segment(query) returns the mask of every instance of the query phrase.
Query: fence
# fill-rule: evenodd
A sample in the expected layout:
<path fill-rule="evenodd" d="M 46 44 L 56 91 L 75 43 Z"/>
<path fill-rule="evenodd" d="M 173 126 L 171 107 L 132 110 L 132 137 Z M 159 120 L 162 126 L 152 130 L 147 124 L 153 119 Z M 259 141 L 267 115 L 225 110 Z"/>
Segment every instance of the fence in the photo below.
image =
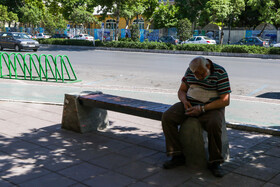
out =
<path fill-rule="evenodd" d="M 39 56 L 36 54 L 32 54 L 28 53 L 24 55 L 20 53 L 10 53 L 2 52 L 0 55 L 0 78 L 17 79 L 29 80 L 42 81 L 68 82 L 78 82 L 76 75 L 68 57 L 65 55 L 57 55 L 55 58 L 51 55 L 47 55 L 43 54 Z"/>

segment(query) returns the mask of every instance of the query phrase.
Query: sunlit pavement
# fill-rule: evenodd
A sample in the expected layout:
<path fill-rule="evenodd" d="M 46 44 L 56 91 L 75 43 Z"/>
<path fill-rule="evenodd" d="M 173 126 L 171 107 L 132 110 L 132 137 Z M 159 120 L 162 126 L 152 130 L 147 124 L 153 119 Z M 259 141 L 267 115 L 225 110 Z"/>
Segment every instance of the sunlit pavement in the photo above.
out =
<path fill-rule="evenodd" d="M 162 133 L 160 122 L 113 112 L 109 112 L 110 126 L 106 131 L 81 134 L 61 129 L 62 105 L 26 103 L 16 101 L 0 101 L 0 186 L 103 186 L 202 186 L 280 186 L 280 136 L 275 136 L 245 131 L 241 131 L 228 128 L 231 159 L 223 165 L 226 175 L 222 178 L 216 178 L 206 169 L 189 168 L 184 166 L 170 170 L 161 169 L 161 163 L 167 159 L 164 153 L 164 137 Z"/>
<path fill-rule="evenodd" d="M 1 100 L 46 102 L 53 103 L 63 103 L 65 93 L 78 93 L 84 91 L 101 91 L 104 93 L 133 98 L 168 104 L 172 104 L 179 101 L 178 100 L 176 91 L 166 90 L 160 90 L 147 88 L 145 89 L 130 88 L 126 87 L 122 88 L 116 87 L 104 87 L 97 85 L 89 86 L 82 83 L 70 83 L 66 84 L 60 83 L 52 83 L 16 80 L 6 80 L 2 79 L 0 86 L 0 96 Z M 251 125 L 265 129 L 266 128 L 271 128 L 280 134 L 280 118 L 279 114 L 280 108 L 280 99 L 269 99 L 253 97 L 232 95 L 231 98 L 231 104 L 226 110 L 226 121 L 233 124 Z"/>

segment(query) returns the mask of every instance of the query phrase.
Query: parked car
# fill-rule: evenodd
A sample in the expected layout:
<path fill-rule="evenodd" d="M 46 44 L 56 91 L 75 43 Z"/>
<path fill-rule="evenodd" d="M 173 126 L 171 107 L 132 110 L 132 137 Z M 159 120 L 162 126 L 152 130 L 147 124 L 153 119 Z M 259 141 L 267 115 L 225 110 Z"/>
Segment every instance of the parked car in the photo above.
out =
<path fill-rule="evenodd" d="M 274 47 L 280 47 L 280 43 L 276 43 L 276 44 L 271 45 Z"/>
<path fill-rule="evenodd" d="M 34 38 L 39 38 L 37 39 L 43 38 L 48 39 L 46 38 L 50 38 L 50 35 L 42 33 L 36 33 L 38 34 L 34 35 Z"/>
<path fill-rule="evenodd" d="M 71 39 L 85 40 L 93 41 L 94 39 L 94 37 L 90 35 L 86 34 L 78 34 L 80 35 L 76 35 Z"/>
<path fill-rule="evenodd" d="M 54 34 L 54 36 L 53 34 L 51 38 L 57 38 L 70 39 L 70 37 L 65 34 Z"/>
<path fill-rule="evenodd" d="M 32 49 L 33 51 L 37 51 L 40 46 L 38 41 L 36 41 L 30 38 L 29 37 L 27 34 L 18 32 L 2 32 L 0 36 L 0 49 L 2 50 L 5 48 L 15 49 L 16 51 L 20 51 L 23 49 Z"/>
<path fill-rule="evenodd" d="M 215 40 L 210 38 L 206 36 L 195 36 L 187 40 L 182 42 L 182 44 L 186 43 L 201 44 L 216 44 L 216 41 Z"/>
<path fill-rule="evenodd" d="M 178 39 L 173 36 L 164 36 L 160 37 L 158 41 L 161 42 L 175 44 L 175 45 L 179 44 L 179 39 Z"/>
<path fill-rule="evenodd" d="M 234 45 L 253 45 L 260 46 L 269 47 L 269 40 L 265 40 L 259 37 L 246 37 L 248 38 L 243 38 L 237 42 L 231 44 Z"/>

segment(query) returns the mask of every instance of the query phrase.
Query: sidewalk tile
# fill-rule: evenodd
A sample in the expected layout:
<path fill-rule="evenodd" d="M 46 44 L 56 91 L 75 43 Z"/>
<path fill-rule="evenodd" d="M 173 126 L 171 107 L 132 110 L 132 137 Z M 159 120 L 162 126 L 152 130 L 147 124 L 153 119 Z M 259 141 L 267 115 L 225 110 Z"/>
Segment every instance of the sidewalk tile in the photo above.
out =
<path fill-rule="evenodd" d="M 91 148 L 81 147 L 77 146 L 76 149 L 70 148 L 72 149 L 60 149 L 60 147 L 58 146 L 48 146 L 48 148 L 50 148 L 55 152 L 59 152 L 68 155 L 72 157 L 75 157 L 81 160 L 87 161 L 96 158 L 101 157 L 110 153 L 111 153 L 108 149 L 98 148 Z"/>
<path fill-rule="evenodd" d="M 123 187 L 128 185 L 134 182 L 136 180 L 131 178 L 130 178 L 126 176 L 113 172 L 108 172 L 110 173 L 106 173 L 93 178 L 82 182 L 90 186 L 94 186 L 111 187 Z"/>
<path fill-rule="evenodd" d="M 265 154 L 273 156 L 278 157 L 280 158 L 280 146 L 276 147 L 274 147 L 266 152 L 265 153 Z"/>
<path fill-rule="evenodd" d="M 278 174 L 278 175 L 274 177 L 274 178 L 270 180 L 271 183 L 276 184 L 280 186 L 280 174 Z"/>
<path fill-rule="evenodd" d="M 89 161 L 89 162 L 102 167 L 109 169 L 119 168 L 119 167 L 124 165 L 132 161 L 129 159 L 131 158 L 123 156 L 116 153 L 111 153 L 104 156 L 90 160 Z"/>
<path fill-rule="evenodd" d="M 72 180 L 57 174 L 53 173 L 47 175 L 31 180 L 30 180 L 19 185 L 22 187 L 38 186 L 43 187 L 57 186 L 62 187 L 66 187 L 72 184 L 75 184 L 76 182 Z"/>
<path fill-rule="evenodd" d="M 165 150 L 165 141 L 161 139 L 151 139 L 146 141 L 145 141 L 139 144 L 137 144 L 154 150 L 156 150 L 162 152 L 166 151 Z"/>
<path fill-rule="evenodd" d="M 12 138 L 11 136 L 0 134 L 0 147 L 5 146 L 9 146 L 9 145 L 19 141 L 21 141 L 21 140 L 16 138 Z"/>
<path fill-rule="evenodd" d="M 138 182 L 131 184 L 126 187 L 145 187 L 149 186 L 154 187 L 160 187 L 157 185 L 153 185 L 142 182 Z"/>
<path fill-rule="evenodd" d="M 167 186 L 173 187 L 181 184 L 185 181 L 189 179 L 192 175 L 186 168 L 185 166 L 181 166 L 170 170 L 161 169 L 161 170 L 153 175 L 142 180 L 145 182 L 149 184 L 150 185 L 157 185 L 162 187 Z"/>
<path fill-rule="evenodd" d="M 59 156 L 51 156 L 45 159 L 46 160 L 41 160 L 36 163 L 43 167 L 53 171 L 56 171 L 64 169 L 80 163 L 82 162 L 80 160 L 76 158 L 63 155 Z"/>
<path fill-rule="evenodd" d="M 233 171 L 235 173 L 242 174 L 240 175 L 248 176 L 253 178 L 262 180 L 267 181 L 268 181 L 272 178 L 278 173 L 279 173 L 279 170 L 274 169 L 263 166 L 261 163 L 257 164 L 253 163 L 249 163 Z"/>
<path fill-rule="evenodd" d="M 0 186 L 3 187 L 14 187 L 16 186 L 12 184 L 7 181 L 4 180 L 0 178 Z"/>
<path fill-rule="evenodd" d="M 166 154 L 162 152 L 158 152 L 152 155 L 146 156 L 148 157 L 144 157 L 140 160 L 146 162 L 153 165 L 160 167 L 162 167 L 162 164 L 169 159 L 166 155 Z"/>
<path fill-rule="evenodd" d="M 278 170 L 280 170 L 280 159 L 279 157 L 275 157 L 267 155 L 263 155 L 261 156 L 251 163 L 253 163 L 263 165 L 265 167 L 272 168 Z"/>
<path fill-rule="evenodd" d="M 59 171 L 60 174 L 76 180 L 78 181 L 82 181 L 86 179 L 93 178 L 97 176 L 106 172 L 107 170 L 91 164 L 87 163 L 81 163 L 81 164 L 73 166 L 63 170 Z"/>
<path fill-rule="evenodd" d="M 46 175 L 50 173 L 51 172 L 41 167 L 37 167 L 36 165 L 32 164 L 26 165 L 26 164 L 24 165 L 16 165 L 7 170 L 0 173 L 1 178 L 2 178 L 11 182 L 15 184 L 19 184 L 28 180 L 40 177 Z"/>
<path fill-rule="evenodd" d="M 156 151 L 142 147 L 134 145 L 132 146 L 131 146 L 120 151 L 118 151 L 118 153 L 124 155 L 124 156 L 128 156 L 133 159 L 135 160 L 142 159 L 144 157 L 149 156 L 156 153 Z"/>
<path fill-rule="evenodd" d="M 23 153 L 39 147 L 38 145 L 30 143 L 23 141 L 17 141 L 11 144 L 7 145 L 1 147 L 1 151 L 11 154 L 16 153 Z"/>
<path fill-rule="evenodd" d="M 159 171 L 161 169 L 157 167 L 140 161 L 135 161 L 137 162 L 133 162 L 119 168 L 116 168 L 115 171 L 119 172 L 127 176 L 138 179 L 142 179 L 155 173 Z"/>
<path fill-rule="evenodd" d="M 70 185 L 69 187 L 87 187 L 89 186 L 79 183 L 75 183 L 77 184 Z"/>
<path fill-rule="evenodd" d="M 212 187 L 217 186 L 232 186 L 245 187 L 250 187 L 248 186 L 256 187 L 261 186 L 266 183 L 265 182 L 255 179 L 237 174 L 231 173 L 228 174 L 219 180 L 214 184 L 208 185 Z"/>
<path fill-rule="evenodd" d="M 265 183 L 267 184 L 263 185 L 263 187 L 278 187 L 280 186 L 275 184 L 269 183 Z"/>

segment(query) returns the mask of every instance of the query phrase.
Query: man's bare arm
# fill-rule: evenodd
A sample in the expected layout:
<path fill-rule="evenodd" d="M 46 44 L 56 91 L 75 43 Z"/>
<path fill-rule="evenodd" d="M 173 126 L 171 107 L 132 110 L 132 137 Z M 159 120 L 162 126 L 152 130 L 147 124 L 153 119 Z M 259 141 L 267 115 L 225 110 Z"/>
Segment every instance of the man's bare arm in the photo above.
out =
<path fill-rule="evenodd" d="M 187 109 L 190 107 L 192 107 L 192 106 L 187 100 L 186 95 L 188 90 L 188 86 L 184 83 L 182 82 L 178 91 L 178 97 L 180 101 L 184 104 L 186 110 Z"/>
<path fill-rule="evenodd" d="M 230 93 L 225 93 L 227 94 L 220 95 L 220 98 L 210 103 L 205 105 L 204 107 L 205 111 L 209 110 L 222 108 L 228 106 L 230 103 Z"/>

